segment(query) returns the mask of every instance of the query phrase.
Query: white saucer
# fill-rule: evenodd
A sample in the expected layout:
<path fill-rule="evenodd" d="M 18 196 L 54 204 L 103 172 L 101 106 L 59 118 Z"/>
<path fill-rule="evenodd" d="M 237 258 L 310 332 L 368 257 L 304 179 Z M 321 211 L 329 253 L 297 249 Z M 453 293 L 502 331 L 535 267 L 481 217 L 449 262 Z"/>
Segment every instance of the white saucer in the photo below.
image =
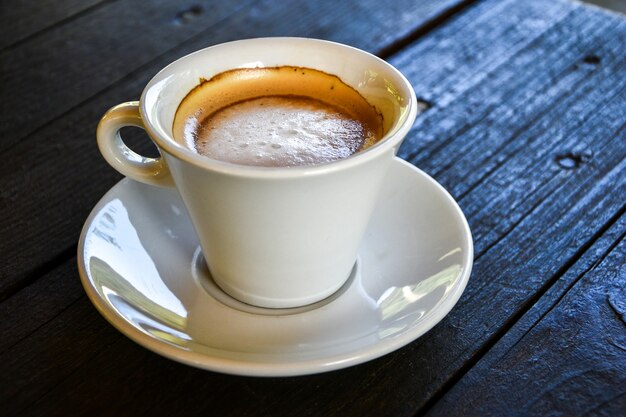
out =
<path fill-rule="evenodd" d="M 317 373 L 346 367 L 373 359 L 406 345 L 428 331 L 450 311 L 464 290 L 472 268 L 473 250 L 471 234 L 465 218 L 453 198 L 435 181 L 408 163 L 397 159 L 390 169 L 378 204 L 359 252 L 359 258 L 350 280 L 334 297 L 300 310 L 269 310 L 247 306 L 222 293 L 212 284 L 199 253 L 197 239 L 176 190 L 149 186 L 125 179 L 112 188 L 93 209 L 82 231 L 78 249 L 78 265 L 83 286 L 94 305 L 109 322 L 134 341 L 159 354 L 193 366 L 226 373 L 265 376 L 281 376 Z"/>

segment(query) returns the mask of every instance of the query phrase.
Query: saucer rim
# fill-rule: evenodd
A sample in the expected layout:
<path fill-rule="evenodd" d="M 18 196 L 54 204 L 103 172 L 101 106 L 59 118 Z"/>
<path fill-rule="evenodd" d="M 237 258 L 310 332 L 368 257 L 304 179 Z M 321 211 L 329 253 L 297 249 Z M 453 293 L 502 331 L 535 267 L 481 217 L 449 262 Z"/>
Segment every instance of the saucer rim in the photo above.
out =
<path fill-rule="evenodd" d="M 283 377 L 316 374 L 345 368 L 373 360 L 399 349 L 416 340 L 430 330 L 444 318 L 458 302 L 466 287 L 473 268 L 474 251 L 472 234 L 466 218 L 456 201 L 443 186 L 423 171 L 396 156 L 393 162 L 401 164 L 431 183 L 442 194 L 444 198 L 453 208 L 463 228 L 463 232 L 459 236 L 467 241 L 467 248 L 460 271 L 451 290 L 436 307 L 425 315 L 419 325 L 411 328 L 392 338 L 384 339 L 356 351 L 327 356 L 323 356 L 308 360 L 259 362 L 250 360 L 233 359 L 220 356 L 212 356 L 202 352 L 188 350 L 155 338 L 139 330 L 105 302 L 92 284 L 85 263 L 84 253 L 87 234 L 89 228 L 105 201 L 110 200 L 109 196 L 132 179 L 124 178 L 111 187 L 94 206 L 82 227 L 77 250 L 77 262 L 81 283 L 88 297 L 99 313 L 115 328 L 134 342 L 155 353 L 178 362 L 198 368 L 232 375 L 266 377 Z M 210 348 L 214 352 L 232 352 L 229 350 Z"/>

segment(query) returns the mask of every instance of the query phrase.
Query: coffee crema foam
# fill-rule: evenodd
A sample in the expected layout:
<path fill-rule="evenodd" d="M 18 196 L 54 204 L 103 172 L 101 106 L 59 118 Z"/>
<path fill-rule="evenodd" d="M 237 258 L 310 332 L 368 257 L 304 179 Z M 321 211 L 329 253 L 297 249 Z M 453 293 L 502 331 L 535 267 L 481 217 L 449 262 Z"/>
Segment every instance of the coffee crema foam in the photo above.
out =
<path fill-rule="evenodd" d="M 199 154 L 215 159 L 243 165 L 266 166 L 294 166 L 319 164 L 346 158 L 373 145 L 383 136 L 382 117 L 357 91 L 344 83 L 336 76 L 312 69 L 286 66 L 273 68 L 236 69 L 219 74 L 210 80 L 202 82 L 185 97 L 178 108 L 174 122 L 174 138 Z"/>

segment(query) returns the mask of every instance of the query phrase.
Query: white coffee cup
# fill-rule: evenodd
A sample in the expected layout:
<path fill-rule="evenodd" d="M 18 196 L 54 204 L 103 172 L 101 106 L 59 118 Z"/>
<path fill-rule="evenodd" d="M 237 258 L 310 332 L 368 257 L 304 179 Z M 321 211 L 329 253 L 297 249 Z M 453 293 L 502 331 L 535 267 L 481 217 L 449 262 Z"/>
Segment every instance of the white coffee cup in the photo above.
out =
<path fill-rule="evenodd" d="M 355 263 L 358 249 L 387 170 L 416 116 L 416 98 L 411 85 L 399 71 L 384 61 L 366 52 L 347 46 L 327 41 L 299 38 L 263 38 L 231 42 L 204 49 L 181 58 L 160 71 L 146 86 L 139 102 L 124 103 L 110 109 L 100 121 L 97 132 L 98 145 L 105 159 L 119 172 L 135 180 L 154 185 L 176 187 L 188 210 L 212 277 L 223 290 L 238 300 L 261 307 L 280 308 L 300 306 L 320 301 L 337 291 L 347 280 Z M 249 67 L 276 67 L 285 65 L 313 68 L 335 75 L 358 91 L 383 114 L 386 135 L 375 145 L 345 159 L 313 166 L 285 167 L 259 167 L 238 165 L 211 159 L 196 153 L 174 139 L 172 129 L 175 113 L 181 101 L 200 81 L 230 69 Z M 125 145 L 119 133 L 123 126 L 137 126 L 145 129 L 159 150 L 161 158 L 148 158 L 138 155 Z"/>

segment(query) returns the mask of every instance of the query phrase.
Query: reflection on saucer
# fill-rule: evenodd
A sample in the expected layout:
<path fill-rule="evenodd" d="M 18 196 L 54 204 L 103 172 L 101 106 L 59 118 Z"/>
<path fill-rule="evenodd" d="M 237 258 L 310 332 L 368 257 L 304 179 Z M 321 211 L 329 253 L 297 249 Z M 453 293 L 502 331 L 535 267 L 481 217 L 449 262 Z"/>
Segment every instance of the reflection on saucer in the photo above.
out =
<path fill-rule="evenodd" d="M 133 316 L 132 323 L 137 323 L 139 328 L 157 337 L 162 336 L 165 341 L 170 341 L 173 335 L 178 343 L 191 339 L 184 332 L 186 323 L 187 311 L 181 302 L 160 279 L 151 279 L 160 275 L 152 258 L 146 251 L 133 225 L 128 217 L 128 213 L 121 200 L 115 199 L 106 204 L 94 219 L 89 245 L 99 245 L 99 256 L 89 257 L 89 268 L 93 275 L 100 278 L 98 290 L 115 308 Z M 132 257 L 133 262 L 128 262 L 128 256 Z"/>

